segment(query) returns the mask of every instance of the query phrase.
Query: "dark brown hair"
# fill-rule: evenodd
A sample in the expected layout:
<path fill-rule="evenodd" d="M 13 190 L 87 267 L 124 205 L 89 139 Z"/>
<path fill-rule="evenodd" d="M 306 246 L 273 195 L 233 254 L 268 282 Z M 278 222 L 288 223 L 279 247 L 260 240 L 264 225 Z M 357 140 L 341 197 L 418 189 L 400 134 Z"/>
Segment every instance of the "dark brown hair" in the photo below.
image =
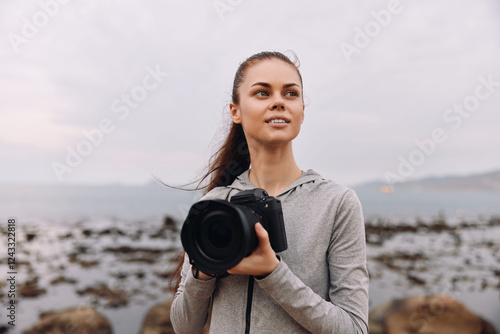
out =
<path fill-rule="evenodd" d="M 232 123 L 228 134 L 222 146 L 211 156 L 206 173 L 200 178 L 197 186 L 194 190 L 204 189 L 204 194 L 219 186 L 228 186 L 243 172 L 249 168 L 250 164 L 250 156 L 245 135 L 241 124 Z M 301 86 L 303 86 L 302 77 L 298 68 L 300 66 L 296 55 L 292 52 L 296 62 L 292 62 L 287 56 L 282 53 L 273 51 L 264 51 L 251 56 L 239 65 L 234 78 L 232 90 L 232 103 L 239 105 L 240 99 L 238 90 L 245 77 L 246 70 L 251 66 L 261 61 L 265 60 L 278 59 L 295 67 L 300 79 Z M 183 256 L 172 274 L 170 287 L 172 291 L 176 291 L 180 282 L 180 273 L 183 261 Z M 206 186 L 200 186 L 208 177 L 210 181 Z"/>

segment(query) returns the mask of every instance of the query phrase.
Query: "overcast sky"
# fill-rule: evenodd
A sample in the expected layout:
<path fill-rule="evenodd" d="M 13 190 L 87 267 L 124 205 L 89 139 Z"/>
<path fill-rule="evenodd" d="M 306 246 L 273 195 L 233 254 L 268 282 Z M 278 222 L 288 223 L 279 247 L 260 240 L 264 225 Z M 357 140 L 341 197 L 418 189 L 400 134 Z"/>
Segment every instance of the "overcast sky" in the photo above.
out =
<path fill-rule="evenodd" d="M 150 182 L 153 174 L 172 184 L 184 184 L 198 177 L 229 126 L 228 107 L 233 76 L 240 62 L 252 54 L 265 50 L 283 51 L 293 50 L 300 61 L 306 105 L 304 126 L 293 144 L 296 160 L 303 170 L 311 168 L 328 178 L 350 185 L 394 175 L 407 179 L 435 175 L 476 173 L 500 168 L 500 5 L 497 0 L 341 1 L 247 1 L 227 0 L 208 1 L 54 0 L 26 1 L 2 0 L 0 4 L 0 182 L 46 183 L 137 184 Z"/>

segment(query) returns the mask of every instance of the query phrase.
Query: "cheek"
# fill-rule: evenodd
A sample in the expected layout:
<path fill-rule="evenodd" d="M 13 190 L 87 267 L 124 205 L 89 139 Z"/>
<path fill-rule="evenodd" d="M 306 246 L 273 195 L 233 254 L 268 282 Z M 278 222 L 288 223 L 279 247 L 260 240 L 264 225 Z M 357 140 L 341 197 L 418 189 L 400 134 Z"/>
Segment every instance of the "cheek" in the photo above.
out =
<path fill-rule="evenodd" d="M 254 130 L 257 126 L 255 119 L 251 114 L 245 111 L 244 111 L 242 112 L 241 113 L 241 119 L 240 117 L 241 124 L 245 133 L 249 132 L 253 132 Z"/>
<path fill-rule="evenodd" d="M 258 123 L 262 120 L 263 114 L 260 110 L 263 109 L 257 105 L 255 104 L 257 103 L 250 104 L 252 103 L 248 103 L 243 107 L 241 108 L 240 113 L 241 118 L 242 122 L 251 123 Z"/>
<path fill-rule="evenodd" d="M 295 128 L 297 132 L 300 132 L 301 127 L 302 123 L 301 121 L 299 124 L 298 122 Z"/>
<path fill-rule="evenodd" d="M 295 106 L 294 107 L 294 117 L 295 119 L 300 121 L 300 123 L 302 123 L 304 119 L 304 109 L 302 104 Z"/>

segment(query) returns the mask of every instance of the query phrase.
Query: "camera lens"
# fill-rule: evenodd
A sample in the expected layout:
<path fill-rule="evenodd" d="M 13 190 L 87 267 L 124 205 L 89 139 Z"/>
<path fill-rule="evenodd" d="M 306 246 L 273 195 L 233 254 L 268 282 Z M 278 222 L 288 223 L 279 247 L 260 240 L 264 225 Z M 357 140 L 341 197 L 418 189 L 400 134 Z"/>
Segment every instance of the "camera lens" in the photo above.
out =
<path fill-rule="evenodd" d="M 239 227 L 238 222 L 233 215 L 226 211 L 220 210 L 215 210 L 209 213 L 201 220 L 199 230 L 198 241 L 200 246 L 200 251 L 213 260 L 222 260 L 226 259 L 234 254 L 238 248 L 241 241 L 241 232 L 238 231 Z"/>
<path fill-rule="evenodd" d="M 190 259 L 198 269 L 205 273 L 212 274 L 222 273 L 238 264 L 244 257 L 249 255 L 255 248 L 258 242 L 254 229 L 255 224 L 261 218 L 247 207 L 235 205 L 231 203 L 215 200 L 199 201 L 192 207 L 181 232 L 181 240 L 184 248 L 188 254 Z"/>
<path fill-rule="evenodd" d="M 227 247 L 231 240 L 232 232 L 230 226 L 227 222 L 223 221 L 217 221 L 212 223 L 208 231 L 208 238 L 211 244 L 217 248 L 222 248 Z"/>

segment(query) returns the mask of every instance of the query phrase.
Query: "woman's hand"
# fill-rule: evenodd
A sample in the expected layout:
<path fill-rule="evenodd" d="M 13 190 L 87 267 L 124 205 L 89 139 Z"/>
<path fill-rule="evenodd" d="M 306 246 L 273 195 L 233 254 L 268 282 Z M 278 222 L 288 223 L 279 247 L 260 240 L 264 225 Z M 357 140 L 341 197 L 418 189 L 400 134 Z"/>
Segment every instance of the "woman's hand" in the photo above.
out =
<path fill-rule="evenodd" d="M 209 280 L 215 277 L 211 276 L 210 276 L 200 271 L 199 270 L 197 274 L 193 273 L 193 274 L 195 277 L 197 279 L 205 281 Z"/>
<path fill-rule="evenodd" d="M 256 223 L 255 226 L 255 231 L 259 242 L 257 248 L 247 257 L 241 260 L 239 264 L 227 271 L 230 274 L 239 274 L 259 276 L 267 276 L 278 266 L 279 260 L 271 246 L 268 233 L 260 223 Z"/>

